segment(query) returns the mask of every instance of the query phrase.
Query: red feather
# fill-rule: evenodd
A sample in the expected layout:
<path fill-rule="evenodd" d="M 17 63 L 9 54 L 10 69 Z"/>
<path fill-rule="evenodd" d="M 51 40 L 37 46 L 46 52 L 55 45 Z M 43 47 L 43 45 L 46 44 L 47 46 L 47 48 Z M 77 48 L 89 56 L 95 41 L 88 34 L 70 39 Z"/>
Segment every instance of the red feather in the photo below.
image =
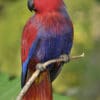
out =
<path fill-rule="evenodd" d="M 33 24 L 31 20 L 32 20 L 32 17 L 29 21 L 28 23 L 27 21 L 26 27 L 25 25 L 24 30 L 22 36 L 22 44 L 21 42 L 22 46 L 21 45 L 22 49 L 21 47 L 21 52 L 22 62 L 23 62 L 27 59 L 29 51 L 30 48 L 35 39 L 37 34 L 37 30 L 35 26 Z"/>
<path fill-rule="evenodd" d="M 21 100 L 52 100 L 52 88 L 51 83 L 49 78 L 49 74 L 47 70 L 43 72 L 41 72 L 41 73 L 37 78 L 35 81 L 26 93 L 23 97 L 23 99 Z M 29 65 L 28 66 L 29 70 L 28 68 L 27 82 L 28 80 L 34 72 L 35 71 L 35 67 L 32 66 L 37 66 L 35 65 L 39 62 L 35 59 L 31 59 Z"/>
<path fill-rule="evenodd" d="M 51 83 L 49 78 L 49 74 L 47 70 L 43 72 L 41 72 L 41 73 L 37 79 L 35 81 L 26 93 L 22 99 L 23 100 L 52 100 L 52 90 Z M 22 46 L 21 51 L 22 49 L 22 56 L 21 54 L 22 58 L 22 62 L 23 62 L 27 59 L 28 55 L 30 49 L 32 44 L 36 38 L 37 34 L 37 30 L 34 26 L 31 20 L 33 19 L 30 19 L 28 23 L 26 25 L 23 32 L 22 39 Z M 26 81 L 28 81 L 28 80 L 34 72 L 36 70 L 35 68 L 37 63 L 39 63 L 39 61 L 37 59 L 33 58 L 31 58 L 28 65 L 28 69 Z"/>

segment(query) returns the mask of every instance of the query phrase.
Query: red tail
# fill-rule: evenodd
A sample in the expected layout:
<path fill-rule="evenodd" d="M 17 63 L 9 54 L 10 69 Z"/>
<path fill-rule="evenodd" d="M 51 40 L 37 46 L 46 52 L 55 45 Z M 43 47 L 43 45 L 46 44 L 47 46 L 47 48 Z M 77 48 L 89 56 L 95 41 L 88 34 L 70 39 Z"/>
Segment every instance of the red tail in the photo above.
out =
<path fill-rule="evenodd" d="M 32 85 L 24 96 L 22 100 L 52 100 L 52 88 L 51 83 L 49 77 L 49 75 L 47 71 L 43 72 L 42 72 Z"/>

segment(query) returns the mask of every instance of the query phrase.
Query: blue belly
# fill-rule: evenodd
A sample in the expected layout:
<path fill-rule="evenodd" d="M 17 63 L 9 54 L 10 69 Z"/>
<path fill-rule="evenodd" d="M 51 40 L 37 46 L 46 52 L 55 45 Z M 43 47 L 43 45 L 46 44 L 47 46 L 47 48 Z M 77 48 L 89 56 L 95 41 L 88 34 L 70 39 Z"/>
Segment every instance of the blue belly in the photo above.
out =
<path fill-rule="evenodd" d="M 41 40 L 41 42 L 36 54 L 36 57 L 42 62 L 44 62 L 51 59 L 57 58 L 62 54 L 69 54 L 70 50 L 72 46 L 72 38 L 68 36 L 71 36 L 68 34 L 64 34 L 62 35 L 58 35 L 55 37 L 50 37 L 45 39 L 45 38 Z"/>

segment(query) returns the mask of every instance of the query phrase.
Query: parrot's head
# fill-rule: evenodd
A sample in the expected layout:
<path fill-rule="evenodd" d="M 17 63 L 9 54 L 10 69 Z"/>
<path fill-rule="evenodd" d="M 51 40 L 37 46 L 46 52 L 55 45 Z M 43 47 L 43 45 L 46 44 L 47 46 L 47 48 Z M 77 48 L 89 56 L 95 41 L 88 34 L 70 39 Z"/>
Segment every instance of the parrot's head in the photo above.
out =
<path fill-rule="evenodd" d="M 55 11 L 59 11 L 57 10 L 61 9 L 62 6 L 64 6 L 64 4 L 63 0 L 28 0 L 28 9 L 31 11 L 35 10 L 33 11 L 38 12 L 40 13 L 43 12 Z"/>

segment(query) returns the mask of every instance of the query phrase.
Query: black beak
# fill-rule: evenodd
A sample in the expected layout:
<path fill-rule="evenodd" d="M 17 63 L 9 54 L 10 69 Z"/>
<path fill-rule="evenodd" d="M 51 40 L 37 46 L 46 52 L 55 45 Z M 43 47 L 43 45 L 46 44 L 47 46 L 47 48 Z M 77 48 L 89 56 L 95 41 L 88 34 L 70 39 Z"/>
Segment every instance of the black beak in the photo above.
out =
<path fill-rule="evenodd" d="M 32 12 L 34 9 L 34 4 L 33 0 L 28 0 L 28 5 L 27 3 L 28 9 Z"/>

